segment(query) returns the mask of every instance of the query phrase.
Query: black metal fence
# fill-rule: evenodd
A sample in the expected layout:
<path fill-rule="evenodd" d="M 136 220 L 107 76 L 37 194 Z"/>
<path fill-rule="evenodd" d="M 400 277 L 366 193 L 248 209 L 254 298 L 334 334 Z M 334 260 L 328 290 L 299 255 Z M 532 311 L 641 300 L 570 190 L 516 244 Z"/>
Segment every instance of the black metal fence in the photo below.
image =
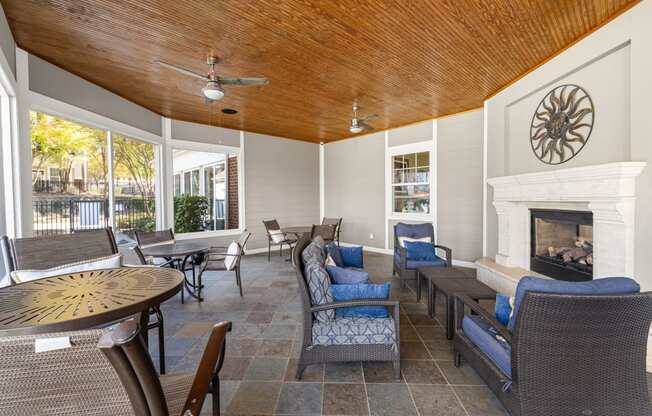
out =
<path fill-rule="evenodd" d="M 33 201 L 33 214 L 34 236 L 61 234 L 67 234 L 77 231 L 104 228 L 110 226 L 109 199 L 64 198 L 38 199 Z M 150 231 L 155 229 L 154 200 L 139 198 L 116 198 L 114 211 L 116 228 L 118 231 L 129 232 L 136 230 Z"/>

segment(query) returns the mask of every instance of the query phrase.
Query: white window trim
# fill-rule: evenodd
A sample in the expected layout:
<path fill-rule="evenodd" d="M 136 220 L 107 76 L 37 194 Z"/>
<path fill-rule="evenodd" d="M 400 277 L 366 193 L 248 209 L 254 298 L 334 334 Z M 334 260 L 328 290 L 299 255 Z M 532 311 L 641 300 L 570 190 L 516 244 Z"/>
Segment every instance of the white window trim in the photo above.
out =
<path fill-rule="evenodd" d="M 166 228 L 174 228 L 174 215 L 173 211 L 174 197 L 174 180 L 173 163 L 172 158 L 174 149 L 187 150 L 203 152 L 228 154 L 237 156 L 238 160 L 238 171 L 239 207 L 240 215 L 237 229 L 206 231 L 187 233 L 175 233 L 175 239 L 182 240 L 200 239 L 227 236 L 233 236 L 242 233 L 244 222 L 244 206 L 243 197 L 244 181 L 243 172 L 241 167 L 244 163 L 244 153 L 240 147 L 206 143 L 186 140 L 173 139 L 171 136 L 171 119 L 164 118 L 163 136 L 165 141 L 164 150 L 166 162 L 168 168 L 165 172 L 165 180 L 167 184 L 165 200 L 170 208 L 166 215 Z M 242 138 L 243 132 L 241 132 L 241 146 L 243 142 Z M 228 165 L 224 167 L 228 170 Z M 183 176 L 181 180 L 183 183 Z"/>
<path fill-rule="evenodd" d="M 29 91 L 28 95 L 30 99 L 27 109 L 29 119 L 29 112 L 33 111 L 43 113 L 106 132 L 109 160 L 109 165 L 113 167 L 113 135 L 116 134 L 153 145 L 155 157 L 155 208 L 156 214 L 155 219 L 157 226 L 162 223 L 163 216 L 161 198 L 159 183 L 163 171 L 158 162 L 163 147 L 161 137 L 151 133 L 111 119 L 106 117 L 37 93 Z M 112 228 L 116 229 L 115 218 L 113 169 L 109 167 L 108 181 L 110 185 L 108 190 L 109 208 L 109 224 Z M 28 124 L 26 128 L 31 147 L 31 132 Z M 31 170 L 32 164 L 31 151 L 27 158 Z M 28 195 L 29 207 L 31 211 L 32 194 Z M 29 228 L 33 233 L 33 224 L 29 224 Z"/>
<path fill-rule="evenodd" d="M 436 157 L 435 138 L 436 130 L 431 140 L 424 141 L 396 146 L 387 147 L 386 160 L 385 166 L 386 172 L 386 211 L 387 221 L 397 220 L 420 221 L 425 221 L 435 223 L 434 218 L 436 218 L 435 196 L 436 182 Z M 418 153 L 421 152 L 429 152 L 429 170 L 430 168 L 429 178 L 430 196 L 429 201 L 430 213 L 402 213 L 394 212 L 393 195 L 393 167 L 392 160 L 394 156 L 403 154 Z M 432 127 L 436 129 L 436 125 Z"/>

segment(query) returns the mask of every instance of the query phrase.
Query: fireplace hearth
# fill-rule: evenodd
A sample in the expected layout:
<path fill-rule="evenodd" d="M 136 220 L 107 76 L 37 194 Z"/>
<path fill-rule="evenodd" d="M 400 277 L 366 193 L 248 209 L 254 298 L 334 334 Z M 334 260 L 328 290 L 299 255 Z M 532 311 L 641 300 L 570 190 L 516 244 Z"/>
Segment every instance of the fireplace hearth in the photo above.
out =
<path fill-rule="evenodd" d="M 530 209 L 531 223 L 531 250 L 530 269 L 555 279 L 570 281 L 587 281 L 593 279 L 593 216 L 592 212 L 557 210 Z"/>

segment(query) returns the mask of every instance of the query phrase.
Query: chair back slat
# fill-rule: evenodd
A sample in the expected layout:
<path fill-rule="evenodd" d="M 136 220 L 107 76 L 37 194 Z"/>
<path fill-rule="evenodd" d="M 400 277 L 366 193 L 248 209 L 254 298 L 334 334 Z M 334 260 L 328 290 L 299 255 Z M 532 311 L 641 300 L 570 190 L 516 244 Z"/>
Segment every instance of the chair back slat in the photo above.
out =
<path fill-rule="evenodd" d="M 4 256 L 10 258 L 5 263 L 12 268 L 8 271 L 32 269 L 41 270 L 87 260 L 91 260 L 119 253 L 113 233 L 110 228 L 97 230 L 81 231 L 71 234 L 11 239 L 7 239 L 2 245 Z"/>
<path fill-rule="evenodd" d="M 174 234 L 171 228 L 166 230 L 147 232 L 135 231 L 135 235 L 138 245 L 142 247 L 160 243 L 169 242 L 175 241 Z"/>
<path fill-rule="evenodd" d="M 557 414 L 574 414 L 635 415 L 652 414 L 647 391 L 646 360 L 648 335 L 652 318 L 652 292 L 628 295 L 592 296 L 550 294 L 527 292 L 519 311 L 512 346 L 512 378 L 518 386 L 521 402 L 521 415 L 538 416 Z M 573 389 L 569 392 L 569 383 L 572 379 Z M 559 400 L 565 397 L 573 397 L 568 400 Z"/>
<path fill-rule="evenodd" d="M 244 229 L 238 240 L 238 243 L 241 249 L 242 253 L 243 255 L 244 253 L 244 249 L 251 235 L 252 234 L 246 230 L 248 229 Z"/>

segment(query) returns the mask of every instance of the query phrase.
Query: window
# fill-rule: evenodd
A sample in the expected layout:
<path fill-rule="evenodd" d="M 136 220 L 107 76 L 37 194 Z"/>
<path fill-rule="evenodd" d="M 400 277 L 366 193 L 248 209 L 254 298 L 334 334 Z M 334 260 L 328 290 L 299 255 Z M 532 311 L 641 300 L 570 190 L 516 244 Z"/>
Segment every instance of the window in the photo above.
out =
<path fill-rule="evenodd" d="M 392 155 L 392 208 L 394 213 L 403 214 L 430 214 L 430 151 Z"/>
<path fill-rule="evenodd" d="M 179 149 L 173 149 L 172 155 L 173 177 L 183 177 L 183 186 L 179 193 L 175 192 L 174 203 L 174 227 L 176 233 L 183 233 L 237 229 L 239 225 L 238 216 L 238 180 L 237 163 L 233 163 L 234 169 L 227 169 L 229 159 L 237 160 L 237 156 L 224 153 Z M 229 194 L 228 190 L 233 188 L 234 192 Z"/>
<path fill-rule="evenodd" d="M 114 133 L 113 137 L 114 167 L 113 176 L 115 228 L 119 231 L 130 233 L 134 231 L 154 231 L 156 227 L 155 196 L 155 145 L 120 135 Z"/>
<path fill-rule="evenodd" d="M 174 177 L 174 195 L 177 196 L 181 194 L 181 175 L 179 174 L 175 174 Z"/>
<path fill-rule="evenodd" d="M 148 231 L 156 229 L 155 188 L 155 145 L 117 134 L 110 135 L 109 131 L 94 128 L 43 113 L 31 111 L 30 116 L 32 159 L 32 202 L 34 235 L 65 234 L 83 230 L 102 228 L 112 226 L 116 231 L 131 235 L 136 230 Z"/>

